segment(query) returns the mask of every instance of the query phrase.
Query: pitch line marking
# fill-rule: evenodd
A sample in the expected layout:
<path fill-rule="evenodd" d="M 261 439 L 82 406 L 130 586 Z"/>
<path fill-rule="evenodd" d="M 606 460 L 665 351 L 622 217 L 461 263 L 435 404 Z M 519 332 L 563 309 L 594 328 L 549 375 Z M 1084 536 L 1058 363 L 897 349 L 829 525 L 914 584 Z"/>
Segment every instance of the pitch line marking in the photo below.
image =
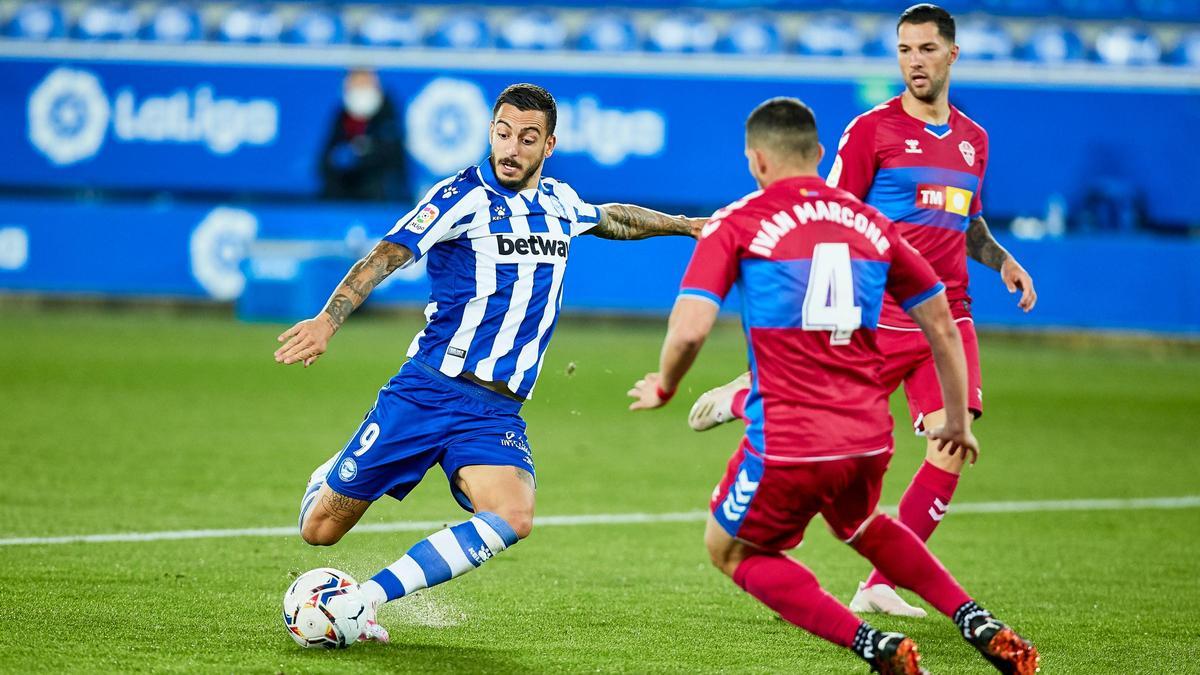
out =
<path fill-rule="evenodd" d="M 1070 511 L 1159 510 L 1200 508 L 1200 495 L 1189 496 L 1131 499 L 1095 499 L 952 503 L 948 511 L 958 514 L 992 514 Z M 0 546 L 51 545 L 82 543 L 117 543 L 267 536 L 293 536 L 297 534 L 296 526 L 228 529 L 208 529 L 35 537 L 0 538 Z M 562 526 L 669 523 L 678 522 L 700 522 L 707 518 L 708 510 L 666 513 L 636 513 L 545 516 L 534 518 L 537 527 Z M 447 525 L 446 520 L 427 520 L 386 523 L 367 523 L 356 526 L 353 531 L 370 533 L 419 532 L 441 529 Z M 885 507 L 885 511 L 895 514 L 896 507 Z"/>

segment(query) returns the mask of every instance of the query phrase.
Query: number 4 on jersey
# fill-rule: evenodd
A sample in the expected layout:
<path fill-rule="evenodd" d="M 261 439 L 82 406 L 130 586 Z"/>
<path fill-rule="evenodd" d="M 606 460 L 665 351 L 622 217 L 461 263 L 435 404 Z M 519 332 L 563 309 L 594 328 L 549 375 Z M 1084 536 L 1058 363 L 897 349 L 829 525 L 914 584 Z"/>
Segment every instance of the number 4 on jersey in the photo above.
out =
<path fill-rule="evenodd" d="M 861 326 L 862 308 L 855 305 L 855 291 L 849 247 L 847 243 L 819 243 L 814 247 L 807 289 L 802 308 L 802 325 L 805 330 L 822 331 L 831 331 L 830 344 L 835 345 L 844 345 L 849 343 L 854 330 Z"/>

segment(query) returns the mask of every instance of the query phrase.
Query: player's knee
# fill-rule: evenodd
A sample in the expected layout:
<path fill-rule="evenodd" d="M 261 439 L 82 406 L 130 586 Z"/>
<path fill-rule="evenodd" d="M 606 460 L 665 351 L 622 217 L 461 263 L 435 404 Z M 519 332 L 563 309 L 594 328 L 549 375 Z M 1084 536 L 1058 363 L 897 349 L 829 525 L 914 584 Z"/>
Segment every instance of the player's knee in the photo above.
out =
<path fill-rule="evenodd" d="M 531 535 L 533 527 L 533 512 L 531 508 L 524 508 L 510 507 L 508 508 L 496 508 L 491 510 L 508 524 L 519 539 L 524 539 Z"/>
<path fill-rule="evenodd" d="M 706 536 L 705 543 L 712 564 L 723 573 L 732 578 L 742 558 L 736 548 L 729 546 L 726 542 L 716 541 L 711 537 Z"/>
<path fill-rule="evenodd" d="M 329 527 L 326 522 L 316 518 L 310 518 L 305 521 L 301 528 L 301 537 L 308 544 L 314 546 L 330 546 L 336 544 L 342 537 L 345 533 L 334 527 Z"/>

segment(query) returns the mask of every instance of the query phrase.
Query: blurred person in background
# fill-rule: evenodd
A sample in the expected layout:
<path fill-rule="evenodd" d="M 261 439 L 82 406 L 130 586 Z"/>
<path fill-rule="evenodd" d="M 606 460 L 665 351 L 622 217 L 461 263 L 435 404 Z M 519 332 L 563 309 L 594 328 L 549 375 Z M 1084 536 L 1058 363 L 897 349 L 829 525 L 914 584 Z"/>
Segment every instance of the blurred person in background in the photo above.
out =
<path fill-rule="evenodd" d="M 404 164 L 403 137 L 397 118 L 396 106 L 383 90 L 377 72 L 361 68 L 349 71 L 343 82 L 342 105 L 335 118 L 322 154 L 322 198 L 334 200 L 375 201 L 409 201 Z"/>

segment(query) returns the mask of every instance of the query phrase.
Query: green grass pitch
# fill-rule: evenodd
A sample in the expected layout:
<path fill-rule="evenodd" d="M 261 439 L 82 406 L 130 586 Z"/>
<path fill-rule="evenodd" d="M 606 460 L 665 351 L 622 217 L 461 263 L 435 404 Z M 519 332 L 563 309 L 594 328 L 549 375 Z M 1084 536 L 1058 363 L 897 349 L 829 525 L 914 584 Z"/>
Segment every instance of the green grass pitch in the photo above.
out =
<path fill-rule="evenodd" d="M 394 637 L 391 645 L 365 644 L 340 652 L 301 650 L 287 637 L 280 619 L 280 597 L 294 574 L 318 566 L 338 566 L 362 580 L 400 556 L 420 533 L 352 533 L 335 548 L 311 548 L 294 535 L 129 543 L 0 546 L 0 672 L 164 672 L 355 673 L 381 672 L 862 673 L 867 669 L 852 656 L 779 620 L 707 565 L 699 521 L 634 525 L 547 526 L 471 575 L 384 607 L 380 617 Z M 289 526 L 310 470 L 346 443 L 382 383 L 398 368 L 418 319 L 368 315 L 353 318 L 315 368 L 281 367 L 270 359 L 279 325 L 243 325 L 210 313 L 51 311 L 4 307 L 0 321 L 0 446 L 5 468 L 0 500 L 0 538 L 196 529 Z M 1038 643 L 1046 673 L 1200 673 L 1200 508 L 1090 511 L 951 514 L 935 535 L 931 547 L 979 600 Z M 1017 340 L 983 335 L 987 414 L 976 427 L 984 454 L 964 478 L 955 503 L 1189 496 L 1200 492 L 1200 352 L 1138 345 L 1068 345 L 1054 340 Z M 628 414 L 624 392 L 637 377 L 654 367 L 665 322 L 621 324 L 574 319 L 561 324 L 526 416 L 539 470 L 539 515 L 701 511 L 740 434 L 732 425 L 700 436 L 685 428 L 686 409 L 695 394 L 730 378 L 744 363 L 740 333 L 734 324 L 721 324 L 676 401 L 658 413 Z M 989 673 L 943 617 L 921 620 L 877 619 L 876 626 L 910 632 L 933 673 Z M 846 601 L 868 566 L 816 522 L 796 555 L 813 568 L 830 591 Z M 437 468 L 407 501 L 377 503 L 363 522 L 463 519 Z M 883 497 L 894 505 L 921 459 L 921 448 L 896 398 L 898 449 Z"/>

